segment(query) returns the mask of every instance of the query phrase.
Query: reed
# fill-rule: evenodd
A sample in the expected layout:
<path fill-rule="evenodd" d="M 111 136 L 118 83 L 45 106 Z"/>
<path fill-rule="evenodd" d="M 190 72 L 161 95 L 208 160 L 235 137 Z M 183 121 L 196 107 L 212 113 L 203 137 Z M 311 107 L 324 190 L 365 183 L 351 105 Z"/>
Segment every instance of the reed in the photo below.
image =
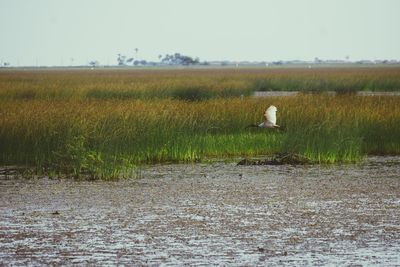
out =
<path fill-rule="evenodd" d="M 205 160 L 212 158 L 230 158 L 248 156 L 266 155 L 281 152 L 290 152 L 302 154 L 313 161 L 322 163 L 355 162 L 370 154 L 400 154 L 400 96 L 321 95 L 317 94 L 308 94 L 286 97 L 255 98 L 249 97 L 224 97 L 195 99 L 179 98 L 165 98 L 139 99 L 127 97 L 87 97 L 87 91 L 78 90 L 67 97 L 45 97 L 45 90 L 40 97 L 0 97 L 0 165 L 21 165 L 33 167 L 37 170 L 54 175 L 66 174 L 72 176 L 87 175 L 94 178 L 113 178 L 132 175 L 132 171 L 136 165 L 160 162 L 191 162 Z M 261 122 L 264 109 L 272 103 L 278 107 L 278 123 L 285 129 L 280 131 L 256 129 L 244 129 L 247 124 Z M 1 88 L 3 96 L 14 90 L 11 83 L 9 88 Z M 123 89 L 114 89 L 117 94 Z M 189 75 L 188 79 L 195 79 Z"/>

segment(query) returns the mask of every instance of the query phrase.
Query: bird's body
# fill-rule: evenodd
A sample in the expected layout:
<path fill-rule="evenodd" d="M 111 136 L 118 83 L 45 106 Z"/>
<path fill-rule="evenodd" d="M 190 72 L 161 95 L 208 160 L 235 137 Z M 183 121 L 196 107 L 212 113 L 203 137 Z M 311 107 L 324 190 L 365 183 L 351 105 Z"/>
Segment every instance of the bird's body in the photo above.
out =
<path fill-rule="evenodd" d="M 267 128 L 279 128 L 280 126 L 276 124 L 277 117 L 276 116 L 277 109 L 274 105 L 270 105 L 272 106 L 268 107 L 263 115 L 264 119 L 264 121 L 258 125 L 254 124 L 247 126 L 246 128 L 252 127 Z"/>

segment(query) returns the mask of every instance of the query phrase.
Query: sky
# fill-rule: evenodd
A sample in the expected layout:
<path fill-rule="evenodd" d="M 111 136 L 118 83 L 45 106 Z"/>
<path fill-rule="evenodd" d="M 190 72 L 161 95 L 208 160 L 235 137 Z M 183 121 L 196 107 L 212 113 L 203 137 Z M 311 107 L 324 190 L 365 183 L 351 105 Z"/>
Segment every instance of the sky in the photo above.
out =
<path fill-rule="evenodd" d="M 158 61 L 158 56 L 177 52 L 206 61 L 220 60 L 243 61 L 312 60 L 317 57 L 321 59 L 339 59 L 362 60 L 390 59 L 400 60 L 400 0 L 395 0 L 142 0 L 0 0 L 0 63 L 8 62 L 14 66 L 26 66 L 83 65 L 95 59 L 104 65 L 115 65 L 118 53 L 141 60 Z"/>

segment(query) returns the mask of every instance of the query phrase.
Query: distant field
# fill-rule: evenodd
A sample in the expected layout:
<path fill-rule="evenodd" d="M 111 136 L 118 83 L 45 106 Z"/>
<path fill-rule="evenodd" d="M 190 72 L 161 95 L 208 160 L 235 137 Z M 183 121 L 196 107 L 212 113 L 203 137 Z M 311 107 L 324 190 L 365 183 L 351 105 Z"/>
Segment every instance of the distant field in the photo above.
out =
<path fill-rule="evenodd" d="M 225 158 L 262 155 L 280 152 L 301 153 L 317 163 L 357 162 L 368 154 L 400 154 L 400 96 L 359 96 L 351 94 L 326 95 L 322 94 L 302 94 L 295 96 L 259 98 L 248 97 L 255 91 L 264 90 L 336 91 L 340 93 L 350 93 L 357 90 L 388 91 L 400 91 L 400 68 L 370 68 L 326 69 L 233 69 L 169 70 L 102 70 L 0 71 L 0 165 L 21 165 L 34 167 L 36 171 L 77 176 L 83 173 L 96 177 L 110 178 L 118 176 L 127 169 L 139 164 L 159 162 L 189 162 L 214 158 Z M 286 129 L 281 131 L 269 131 L 259 129 L 245 130 L 245 125 L 262 121 L 262 112 L 272 103 L 278 107 L 278 123 Z"/>
<path fill-rule="evenodd" d="M 60 99 L 73 98 L 108 99 L 156 99 L 167 98 L 189 100 L 198 100 L 222 97 L 233 97 L 250 95 L 255 91 L 335 91 L 341 93 L 345 93 L 357 91 L 400 91 L 400 68 L 396 67 L 378 68 L 317 68 L 313 69 L 289 68 L 278 69 L 274 68 L 256 69 L 251 68 L 239 69 L 232 68 L 226 69 L 148 69 L 144 70 L 126 69 L 106 69 L 36 70 L 20 71 L 0 70 L 0 99 L 41 99 L 56 98 Z"/>

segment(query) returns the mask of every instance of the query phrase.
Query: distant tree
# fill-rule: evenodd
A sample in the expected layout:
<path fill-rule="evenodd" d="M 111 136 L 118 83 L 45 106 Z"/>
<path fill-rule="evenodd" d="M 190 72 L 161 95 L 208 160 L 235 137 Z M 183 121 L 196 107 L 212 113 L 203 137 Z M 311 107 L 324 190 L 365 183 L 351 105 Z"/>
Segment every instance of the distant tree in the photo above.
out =
<path fill-rule="evenodd" d="M 165 64 L 171 64 L 171 66 L 173 62 L 172 61 L 172 56 L 171 56 L 167 54 L 163 57 L 165 58 L 162 58 L 161 62 Z"/>
<path fill-rule="evenodd" d="M 138 58 L 138 53 L 139 49 L 137 48 L 133 49 L 135 50 L 135 57 Z"/>
<path fill-rule="evenodd" d="M 126 56 L 122 55 L 123 54 L 118 54 L 117 61 L 119 66 L 123 66 L 126 65 Z"/>
<path fill-rule="evenodd" d="M 166 54 L 164 58 L 161 61 L 162 63 L 170 65 L 190 65 L 199 64 L 200 61 L 199 58 L 197 58 L 193 59 L 192 57 L 183 55 L 179 53 L 174 53 L 176 54 L 170 55 Z"/>
<path fill-rule="evenodd" d="M 99 61 L 95 60 L 93 60 L 89 62 L 89 65 L 94 68 L 95 67 L 99 66 Z"/>
<path fill-rule="evenodd" d="M 322 63 L 323 61 L 317 57 L 315 57 L 314 62 L 315 63 Z"/>
<path fill-rule="evenodd" d="M 275 61 L 271 63 L 274 65 L 283 65 L 283 61 Z"/>

